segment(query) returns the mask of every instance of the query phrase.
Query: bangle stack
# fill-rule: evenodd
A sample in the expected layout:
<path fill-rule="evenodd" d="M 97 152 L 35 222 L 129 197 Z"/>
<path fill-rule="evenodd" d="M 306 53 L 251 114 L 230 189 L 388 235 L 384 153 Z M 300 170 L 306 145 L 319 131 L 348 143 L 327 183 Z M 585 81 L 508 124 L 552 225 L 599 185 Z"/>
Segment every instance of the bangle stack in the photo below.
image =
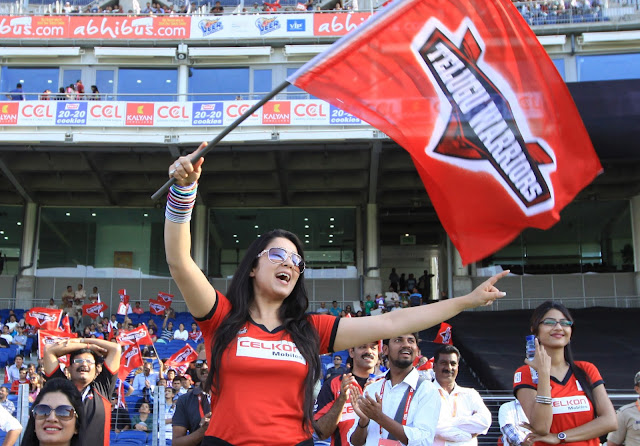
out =
<path fill-rule="evenodd" d="M 197 194 L 198 183 L 196 182 L 186 186 L 172 185 L 169 191 L 165 213 L 165 217 L 166 219 L 175 223 L 186 223 L 190 221 Z"/>
<path fill-rule="evenodd" d="M 552 399 L 551 397 L 541 396 L 537 395 L 535 398 L 535 402 L 540 404 L 547 405 L 551 405 L 552 403 Z"/>

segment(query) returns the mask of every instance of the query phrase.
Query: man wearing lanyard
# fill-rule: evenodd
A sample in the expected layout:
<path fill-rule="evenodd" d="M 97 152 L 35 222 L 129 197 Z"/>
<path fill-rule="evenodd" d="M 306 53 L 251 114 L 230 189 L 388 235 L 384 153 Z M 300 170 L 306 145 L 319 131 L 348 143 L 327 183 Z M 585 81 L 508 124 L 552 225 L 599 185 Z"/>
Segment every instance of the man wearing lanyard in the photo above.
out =
<path fill-rule="evenodd" d="M 172 421 L 172 446 L 196 446 L 201 444 L 210 421 L 211 412 L 210 399 L 209 395 L 202 390 L 202 386 L 196 386 L 178 398 Z M 203 349 L 198 356 L 198 361 L 203 361 L 201 368 L 206 367 L 206 354 Z M 206 373 L 203 377 L 206 379 Z"/>
<path fill-rule="evenodd" d="M 420 378 L 418 371 L 412 366 L 418 351 L 418 334 L 408 334 L 384 341 L 383 352 L 389 359 L 390 368 L 384 378 L 367 386 L 363 395 L 355 386 L 350 388 L 350 396 L 356 416 L 354 424 L 347 435 L 354 446 L 398 445 L 402 444 L 410 446 L 418 445 L 429 446 L 433 443 L 437 421 L 441 403 L 440 398 L 432 383 Z"/>
<path fill-rule="evenodd" d="M 477 435 L 486 433 L 490 427 L 492 418 L 490 413 L 477 391 L 473 389 L 462 387 L 456 384 L 456 380 L 460 358 L 460 351 L 452 345 L 444 345 L 434 352 L 434 368 L 436 380 L 436 387 L 442 402 L 438 422 L 434 446 L 477 446 Z"/>
<path fill-rule="evenodd" d="M 120 363 L 121 348 L 118 344 L 101 339 L 89 338 L 71 338 L 51 345 L 46 348 L 43 355 L 46 378 L 68 378 L 61 369 L 58 358 L 69 354 L 69 365 L 67 369 L 69 378 L 80 391 L 85 411 L 86 430 L 83 442 L 88 445 L 104 445 L 109 444 L 109 432 L 111 424 L 111 406 L 109 398 L 114 390 Z"/>

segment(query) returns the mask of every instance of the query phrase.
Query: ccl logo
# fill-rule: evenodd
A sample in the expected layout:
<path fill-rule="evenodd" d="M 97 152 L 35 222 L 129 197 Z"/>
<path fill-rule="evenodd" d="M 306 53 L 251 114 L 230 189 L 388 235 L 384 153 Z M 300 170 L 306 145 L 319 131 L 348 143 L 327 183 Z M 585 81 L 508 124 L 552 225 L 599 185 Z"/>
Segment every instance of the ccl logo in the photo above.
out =
<path fill-rule="evenodd" d="M 158 117 L 165 119 L 189 119 L 190 117 L 186 110 L 186 106 L 160 106 L 158 109 Z"/>
<path fill-rule="evenodd" d="M 122 118 L 121 110 L 119 110 L 118 106 L 114 105 L 105 105 L 97 104 L 90 107 L 89 112 L 90 116 L 97 118 Z"/>
<path fill-rule="evenodd" d="M 326 111 L 323 104 L 310 103 L 312 104 L 298 104 L 294 106 L 294 115 L 300 117 L 326 117 L 327 115 Z"/>
<path fill-rule="evenodd" d="M 29 105 L 22 106 L 21 113 L 23 117 L 30 118 L 53 118 L 54 116 L 51 105 Z"/>
<path fill-rule="evenodd" d="M 240 116 L 250 109 L 251 105 L 249 104 L 231 104 L 233 105 L 229 105 L 226 111 L 226 114 L 228 117 L 235 118 Z M 258 114 L 254 113 L 250 116 L 254 117 L 258 117 Z"/>

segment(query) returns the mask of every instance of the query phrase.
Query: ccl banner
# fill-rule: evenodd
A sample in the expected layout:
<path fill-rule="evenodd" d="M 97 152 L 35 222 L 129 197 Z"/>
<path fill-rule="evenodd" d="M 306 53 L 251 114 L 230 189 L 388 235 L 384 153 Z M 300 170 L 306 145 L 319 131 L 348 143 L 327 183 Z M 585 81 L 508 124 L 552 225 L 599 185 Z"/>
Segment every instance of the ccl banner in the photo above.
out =
<path fill-rule="evenodd" d="M 314 14 L 304 14 L 235 15 L 192 17 L 190 35 L 191 39 L 201 39 L 214 40 L 244 38 L 258 38 L 263 39 L 287 37 L 308 37 L 314 35 Z"/>
<path fill-rule="evenodd" d="M 232 101 L 190 102 L 191 103 L 91 101 L 22 101 L 0 102 L 0 126 L 30 126 L 131 127 L 149 126 L 164 127 L 222 127 L 230 124 L 252 106 L 257 101 L 239 101 Z M 362 120 L 326 102 L 318 100 L 286 100 L 268 102 L 244 122 L 243 126 L 293 126 L 366 125 Z"/>

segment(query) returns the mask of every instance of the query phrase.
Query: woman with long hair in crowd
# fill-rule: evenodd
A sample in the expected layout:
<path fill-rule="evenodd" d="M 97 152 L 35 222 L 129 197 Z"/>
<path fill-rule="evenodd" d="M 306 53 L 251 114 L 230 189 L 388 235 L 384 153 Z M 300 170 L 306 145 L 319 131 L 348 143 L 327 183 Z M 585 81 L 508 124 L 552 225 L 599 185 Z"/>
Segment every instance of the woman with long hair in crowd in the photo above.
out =
<path fill-rule="evenodd" d="M 171 187 L 167 202 L 165 228 L 165 249 L 170 271 L 180 290 L 191 313 L 200 325 L 205 343 L 210 371 L 204 387 L 212 392 L 212 412 L 202 445 L 313 445 L 312 434 L 313 387 L 321 377 L 320 354 L 426 329 L 454 316 L 463 310 L 491 303 L 495 299 L 505 295 L 493 285 L 508 272 L 493 276 L 468 295 L 429 305 L 367 318 L 338 318 L 328 315 L 306 314 L 309 303 L 303 277 L 305 266 L 303 245 L 296 235 L 283 229 L 272 230 L 260 236 L 247 248 L 229 285 L 226 296 L 215 290 L 191 257 L 190 215 L 195 202 L 203 159 L 193 164 L 187 156 L 178 158 L 169 168 L 169 176 L 175 178 L 177 184 Z"/>
<path fill-rule="evenodd" d="M 582 446 L 599 446 L 599 437 L 617 428 L 616 415 L 612 404 L 608 397 L 603 380 L 596 366 L 588 362 L 574 360 L 570 343 L 574 329 L 574 320 L 566 307 L 558 302 L 546 301 L 534 310 L 530 323 L 531 334 L 535 335 L 535 358 L 525 360 L 526 365 L 519 368 L 514 375 L 514 392 L 529 421 L 529 427 L 532 432 L 527 438 L 529 444 L 536 442 L 549 444 L 570 443 Z"/>
<path fill-rule="evenodd" d="M 83 446 L 82 440 L 85 430 L 85 417 L 81 394 L 74 384 L 69 380 L 61 378 L 49 379 L 35 400 L 31 409 L 21 446 L 46 446 L 50 445 L 63 446 Z"/>

